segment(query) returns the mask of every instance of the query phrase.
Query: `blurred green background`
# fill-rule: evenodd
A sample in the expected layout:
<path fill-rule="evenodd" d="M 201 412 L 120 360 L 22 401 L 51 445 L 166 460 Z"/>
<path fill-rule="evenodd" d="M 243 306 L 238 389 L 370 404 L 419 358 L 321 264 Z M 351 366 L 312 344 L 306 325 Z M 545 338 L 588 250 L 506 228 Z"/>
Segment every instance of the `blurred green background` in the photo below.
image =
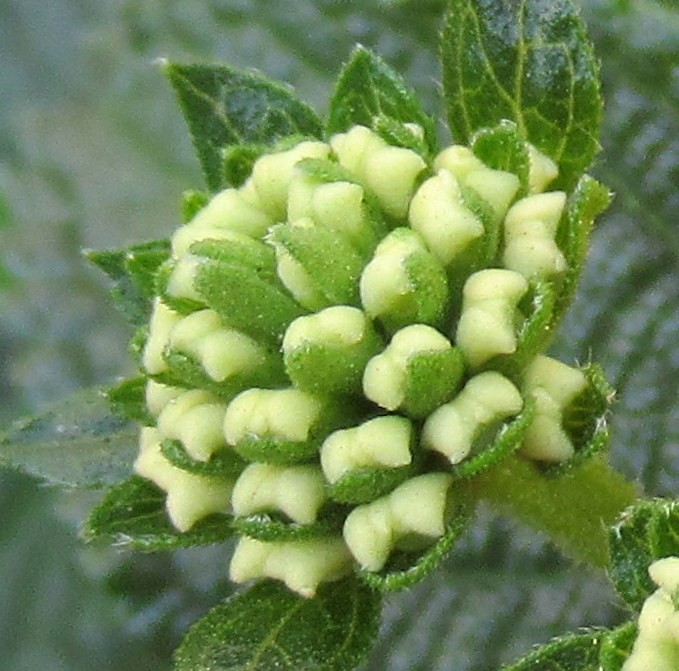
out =
<path fill-rule="evenodd" d="M 302 97 L 323 111 L 334 75 L 356 41 L 379 51 L 422 94 L 430 111 L 441 114 L 437 93 L 436 31 L 441 1 L 249 0 L 0 0 L 0 246 L 5 272 L 0 273 L 1 420 L 7 421 L 82 387 L 110 381 L 131 370 L 125 344 L 130 332 L 108 303 L 105 281 L 83 263 L 80 248 L 116 247 L 169 234 L 178 223 L 181 191 L 203 185 L 182 118 L 154 59 L 225 61 L 292 83 Z M 607 101 L 602 154 L 593 172 L 617 192 L 615 204 L 599 224 L 583 288 L 554 351 L 567 361 L 602 361 L 620 397 L 613 411 L 614 463 L 653 495 L 676 496 L 679 483 L 679 336 L 679 227 L 679 11 L 674 0 L 585 0 L 582 6 L 600 57 Z M 54 492 L 20 474 L 0 474 L 0 671 L 169 670 L 169 655 L 187 625 L 228 592 L 226 550 L 220 547 L 156 557 L 124 554 L 109 548 L 83 548 L 77 537 L 78 524 L 97 494 Z M 507 522 L 484 516 L 440 572 L 415 590 L 388 600 L 382 637 L 365 670 L 489 671 L 551 636 L 579 626 L 612 624 L 624 616 L 603 576 L 564 562 L 545 540 Z"/>

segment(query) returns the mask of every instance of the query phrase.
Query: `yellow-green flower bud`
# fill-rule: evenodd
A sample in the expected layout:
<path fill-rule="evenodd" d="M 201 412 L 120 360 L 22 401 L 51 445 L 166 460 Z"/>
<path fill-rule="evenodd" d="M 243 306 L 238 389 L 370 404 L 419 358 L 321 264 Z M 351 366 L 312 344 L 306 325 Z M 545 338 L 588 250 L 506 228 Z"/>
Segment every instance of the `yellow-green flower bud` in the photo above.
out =
<path fill-rule="evenodd" d="M 221 429 L 223 424 L 227 405 L 208 392 L 201 390 L 191 390 L 183 393 L 172 400 L 165 406 L 158 416 L 157 427 L 163 438 L 180 440 L 189 455 L 194 459 L 200 461 L 207 461 L 213 453 L 225 447 L 226 443 Z"/>
<path fill-rule="evenodd" d="M 228 513 L 231 509 L 231 496 L 234 482 L 220 478 L 210 478 L 189 473 L 172 465 L 161 453 L 162 436 L 156 428 L 142 428 L 140 440 L 140 452 L 133 467 L 137 474 L 150 480 L 167 493 L 166 506 L 170 520 L 179 531 L 187 531 L 200 519 L 214 513 Z"/>
<path fill-rule="evenodd" d="M 314 597 L 319 583 L 336 580 L 348 574 L 351 569 L 351 557 L 342 538 L 321 537 L 310 540 L 286 542 L 263 542 L 243 536 L 239 541 L 232 558 L 230 568 L 230 577 L 233 582 L 242 583 L 255 578 L 267 577 L 281 580 L 293 591 L 307 598 Z"/>
<path fill-rule="evenodd" d="M 153 417 L 157 417 L 163 409 L 167 406 L 169 402 L 173 400 L 185 392 L 187 390 L 159 383 L 149 378 L 146 383 L 145 397 L 146 407 Z"/>
<path fill-rule="evenodd" d="M 142 355 L 142 365 L 147 374 L 153 375 L 165 372 L 168 367 L 163 355 L 168 344 L 173 327 L 182 319 L 181 315 L 170 308 L 158 298 L 155 300 L 149 327 L 149 334 Z"/>
<path fill-rule="evenodd" d="M 287 203 L 289 186 L 296 173 L 295 165 L 305 158 L 323 159 L 327 158 L 331 148 L 325 143 L 313 141 L 304 141 L 290 149 L 262 156 L 254 164 L 247 188 L 253 188 L 256 192 L 263 209 L 276 222 L 287 221 Z"/>
<path fill-rule="evenodd" d="M 529 194 L 535 194 L 543 192 L 548 185 L 558 176 L 558 168 L 555 162 L 550 158 L 538 150 L 533 145 L 528 144 L 529 160 L 530 165 L 529 170 Z"/>
<path fill-rule="evenodd" d="M 621 671 L 675 671 L 679 666 L 679 611 L 676 606 L 679 589 L 679 557 L 668 557 L 656 561 L 650 565 L 648 571 L 651 578 L 658 588 L 644 603 L 638 621 L 638 634 L 631 653 L 623 665 Z"/>
<path fill-rule="evenodd" d="M 378 468 L 395 468 L 408 465 L 412 462 L 411 446 L 413 429 L 411 422 L 405 418 L 396 416 L 384 416 L 369 420 L 356 427 L 336 431 L 328 436 L 321 447 L 320 456 L 323 472 L 328 482 L 334 484 L 351 471 L 365 467 Z"/>
<path fill-rule="evenodd" d="M 356 126 L 346 133 L 336 135 L 331 138 L 330 143 L 341 165 L 355 174 L 377 197 L 381 205 L 390 216 L 401 219 L 406 217 L 418 175 L 425 169 L 426 163 L 416 152 L 404 148 L 391 146 L 371 130 L 361 126 Z"/>
<path fill-rule="evenodd" d="M 508 212 L 504 222 L 504 231 L 505 245 L 502 264 L 507 268 L 519 272 L 527 278 L 538 277 L 550 277 L 564 272 L 567 268 L 567 263 L 555 240 L 558 226 L 566 201 L 566 194 L 560 190 L 526 197 L 516 202 Z"/>
<path fill-rule="evenodd" d="M 363 370 L 369 359 L 381 349 L 382 343 L 373 326 L 361 310 L 347 306 L 333 306 L 312 315 L 300 317 L 293 321 L 286 331 L 283 341 L 284 360 L 288 375 L 295 385 L 301 389 L 315 393 L 348 394 L 360 393 Z"/>
<path fill-rule="evenodd" d="M 225 328 L 219 315 L 212 310 L 206 309 L 188 315 L 175 324 L 171 332 L 168 347 L 170 351 L 184 352 L 196 358 L 209 377 L 218 382 L 222 382 L 234 376 L 252 373 L 266 365 L 271 357 L 267 350 L 250 337 L 232 329 Z"/>
<path fill-rule="evenodd" d="M 481 221 L 463 202 L 459 184 L 454 176 L 446 170 L 439 170 L 436 176 L 430 178 L 423 183 L 412 198 L 408 218 L 413 229 L 420 233 L 431 251 L 447 267 L 470 246 L 472 242 L 484 235 L 484 227 Z"/>
<path fill-rule="evenodd" d="M 318 511 L 326 500 L 325 483 L 322 473 L 318 467 L 312 465 L 290 466 L 282 466 L 260 463 L 252 463 L 243 471 L 236 482 L 232 497 L 233 512 L 237 516 L 246 516 L 258 512 L 281 511 L 297 524 L 310 524 L 316 521 Z"/>
<path fill-rule="evenodd" d="M 421 237 L 414 231 L 408 228 L 397 228 L 384 238 L 377 248 L 371 261 L 364 269 L 360 279 L 360 292 L 362 304 L 369 315 L 379 320 L 387 329 L 394 331 L 411 323 L 442 324 L 448 310 L 449 293 L 446 272 L 434 255 L 430 253 Z"/>
<path fill-rule="evenodd" d="M 445 533 L 447 499 L 452 477 L 443 473 L 428 473 L 408 480 L 388 495 L 370 503 L 355 507 L 345 521 L 343 532 L 345 541 L 351 553 L 362 568 L 369 571 L 378 571 L 382 569 L 392 551 L 405 542 L 408 550 L 421 546 L 426 546 Z"/>
<path fill-rule="evenodd" d="M 321 400 L 298 389 L 281 389 L 273 390 L 252 388 L 245 391 L 234 398 L 228 406 L 224 420 L 224 434 L 228 443 L 236 448 L 245 458 L 272 463 L 292 463 L 310 458 L 317 452 L 319 440 L 317 433 L 322 432 L 332 413 L 332 408 Z"/>
<path fill-rule="evenodd" d="M 425 422 L 422 433 L 422 443 L 425 448 L 438 452 L 447 457 L 452 464 L 458 464 L 472 452 L 476 440 L 483 431 L 508 418 L 518 415 L 523 407 L 523 400 L 519 391 L 511 382 L 495 371 L 482 373 L 472 378 L 455 398 L 433 412 Z"/>
<path fill-rule="evenodd" d="M 320 183 L 305 174 L 298 174 L 290 184 L 288 207 L 288 221 L 294 225 L 299 219 L 310 219 L 317 225 L 325 229 L 342 234 L 358 250 L 364 253 L 371 251 L 377 242 L 376 232 L 368 217 L 365 204 L 365 192 L 361 185 L 345 181 Z"/>
<path fill-rule="evenodd" d="M 571 440 L 562 425 L 563 413 L 576 397 L 587 388 L 587 379 L 582 371 L 568 366 L 552 358 L 545 356 L 538 356 L 528 367 L 524 375 L 523 391 L 526 396 L 532 396 L 535 400 L 535 415 L 524 436 L 520 452 L 524 456 L 541 461 L 556 462 L 565 461 L 574 455 L 574 448 Z"/>
<path fill-rule="evenodd" d="M 448 339 L 432 327 L 422 324 L 413 324 L 398 331 L 384 351 L 370 360 L 365 369 L 363 379 L 363 389 L 367 398 L 388 410 L 392 411 L 400 409 L 417 418 L 423 418 L 449 399 L 458 387 L 464 368 L 460 351 L 452 346 Z"/>
<path fill-rule="evenodd" d="M 525 278 L 515 271 L 500 269 L 488 269 L 471 274 L 464 286 L 462 312 L 457 326 L 456 343 L 462 351 L 471 368 L 477 368 L 497 355 L 514 353 L 517 346 L 516 321 L 518 303 L 528 290 L 529 286 Z"/>
<path fill-rule="evenodd" d="M 273 219 L 259 208 L 248 202 L 240 190 L 230 188 L 222 191 L 213 197 L 205 207 L 186 225 L 180 228 L 172 237 L 172 247 L 173 255 L 178 258 L 186 254 L 192 243 L 198 240 L 211 239 L 220 239 L 228 236 L 228 232 L 235 232 L 255 238 L 261 238 L 269 227 L 274 223 Z"/>
<path fill-rule="evenodd" d="M 496 218 L 501 220 L 520 187 L 520 182 L 517 176 L 509 172 L 488 168 L 469 148 L 459 145 L 454 145 L 442 151 L 435 159 L 434 166 L 437 170 L 446 169 L 463 185 L 476 191 L 492 208 Z"/>

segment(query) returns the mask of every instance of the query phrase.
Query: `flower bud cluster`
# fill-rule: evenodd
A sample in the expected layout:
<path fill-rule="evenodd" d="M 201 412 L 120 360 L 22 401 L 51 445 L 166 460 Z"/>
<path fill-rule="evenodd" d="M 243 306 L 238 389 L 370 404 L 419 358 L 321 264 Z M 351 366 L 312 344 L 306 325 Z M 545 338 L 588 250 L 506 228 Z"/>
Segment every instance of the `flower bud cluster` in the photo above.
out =
<path fill-rule="evenodd" d="M 337 579 L 357 566 L 366 571 L 381 571 L 395 552 L 418 552 L 442 537 L 461 503 L 454 468 L 483 453 L 519 416 L 532 412 L 517 449 L 527 458 L 553 463 L 571 458 L 576 448 L 563 421 L 569 407 L 588 386 L 583 373 L 533 351 L 518 372 L 507 364 L 521 350 L 523 333 L 531 318 L 538 283 L 557 285 L 568 265 L 557 241 L 567 199 L 563 191 L 542 192 L 557 173 L 554 163 L 531 147 L 530 179 L 523 187 L 517 175 L 488 167 L 467 147 L 451 146 L 429 163 L 414 150 L 392 145 L 367 127 L 356 126 L 325 141 L 306 141 L 259 157 L 244 185 L 220 192 L 172 237 L 172 260 L 158 272 L 158 293 L 141 361 L 148 379 L 146 405 L 156 424 L 143 428 L 136 471 L 166 491 L 169 518 L 181 532 L 214 512 L 275 521 L 279 535 L 253 532 L 241 538 L 231 564 L 231 578 L 237 582 L 264 576 L 280 579 L 300 594 L 311 597 L 320 581 Z M 208 465 L 216 455 L 234 455 L 233 474 L 197 474 L 172 462 L 167 443 L 181 446 L 188 459 Z M 325 524 L 333 510 L 338 524 Z"/>

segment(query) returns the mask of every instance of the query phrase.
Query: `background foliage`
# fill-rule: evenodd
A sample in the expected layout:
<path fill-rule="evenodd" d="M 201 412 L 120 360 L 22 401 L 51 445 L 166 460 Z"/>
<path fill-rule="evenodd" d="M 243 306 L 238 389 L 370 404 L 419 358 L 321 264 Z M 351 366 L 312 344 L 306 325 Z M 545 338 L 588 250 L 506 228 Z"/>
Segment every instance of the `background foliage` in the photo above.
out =
<path fill-rule="evenodd" d="M 179 223 L 179 199 L 182 189 L 203 186 L 184 125 L 169 86 L 151 62 L 160 55 L 176 60 L 225 60 L 294 84 L 300 96 L 324 112 L 331 81 L 356 41 L 374 49 L 405 75 L 434 113 L 440 114 L 434 33 L 442 3 L 434 0 L 378 1 L 299 0 L 293 4 L 254 0 L 157 1 L 9 0 L 0 4 L 0 84 L 0 231 L 4 261 L 12 277 L 0 296 L 1 418 L 5 420 L 86 385 L 107 382 L 130 369 L 125 344 L 130 333 L 107 301 L 105 282 L 82 262 L 80 248 L 116 247 L 165 235 Z M 679 201 L 679 11 L 671 0 L 583 0 L 583 10 L 600 57 L 607 105 L 604 121 L 603 152 L 593 172 L 617 192 L 616 202 L 599 224 L 582 289 L 554 351 L 566 360 L 600 360 L 620 395 L 613 413 L 613 462 L 630 477 L 638 477 L 649 495 L 675 495 L 679 484 L 678 303 L 679 232 L 675 217 Z M 26 478 L 6 473 L 0 480 L 3 523 L 0 527 L 0 670 L 167 669 L 167 657 L 187 624 L 229 592 L 222 547 L 180 552 L 174 557 L 124 555 L 107 548 L 81 548 L 76 527 L 97 494 L 62 494 L 37 487 Z M 490 671 L 539 642 L 582 625 L 608 625 L 624 619 L 621 607 L 604 577 L 565 563 L 541 537 L 490 517 L 475 526 L 446 565 L 418 588 L 389 599 L 380 642 L 363 669 Z"/>

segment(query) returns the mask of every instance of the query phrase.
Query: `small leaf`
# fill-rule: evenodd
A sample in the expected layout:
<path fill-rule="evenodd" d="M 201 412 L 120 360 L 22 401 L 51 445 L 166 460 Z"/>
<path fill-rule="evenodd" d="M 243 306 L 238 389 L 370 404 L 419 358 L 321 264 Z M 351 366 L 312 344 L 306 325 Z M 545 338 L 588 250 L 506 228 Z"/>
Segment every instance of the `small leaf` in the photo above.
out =
<path fill-rule="evenodd" d="M 239 187 L 244 184 L 247 179 L 250 175 L 254 164 L 257 159 L 267 151 L 267 146 L 263 144 L 244 143 L 227 147 L 224 151 L 223 163 L 224 171 L 224 176 L 226 183 L 234 187 Z"/>
<path fill-rule="evenodd" d="M 503 667 L 502 671 L 601 671 L 599 664 L 599 651 L 602 639 L 602 632 L 593 631 L 588 633 L 567 636 L 556 639 L 537 649 L 516 663 Z"/>
<path fill-rule="evenodd" d="M 322 134 L 322 124 L 312 109 L 297 98 L 291 90 L 256 73 L 240 71 L 224 65 L 218 66 L 166 63 L 164 69 L 174 88 L 189 126 L 208 186 L 214 192 L 227 185 L 224 157 L 232 146 L 243 144 L 261 144 L 270 146 L 280 139 L 295 134 L 320 138 Z"/>
<path fill-rule="evenodd" d="M 206 545 L 223 542 L 233 535 L 231 519 L 223 515 L 214 514 L 196 523 L 188 532 L 178 532 L 168 519 L 165 508 L 166 494 L 149 481 L 133 475 L 133 477 L 111 488 L 102 501 L 90 514 L 83 532 L 84 537 L 89 541 L 101 538 L 129 548 L 144 551 L 171 550 L 201 545 Z"/>
<path fill-rule="evenodd" d="M 382 592 L 400 591 L 413 585 L 427 577 L 447 556 L 455 543 L 468 526 L 471 518 L 471 513 L 466 507 L 461 507 L 447 526 L 445 534 L 426 550 L 417 553 L 401 551 L 394 552 L 383 570 L 377 573 L 366 571 L 359 571 L 359 577 L 373 588 Z"/>
<path fill-rule="evenodd" d="M 327 126 L 328 133 L 332 134 L 344 131 L 357 124 L 372 128 L 375 118 L 386 117 L 398 122 L 419 124 L 424 132 L 425 143 L 432 152 L 436 149 L 436 132 L 434 122 L 424 111 L 415 93 L 397 72 L 390 67 L 376 54 L 360 45 L 354 51 L 340 73 L 330 103 Z"/>
<path fill-rule="evenodd" d="M 387 494 L 413 475 L 413 465 L 408 465 L 403 467 L 387 468 L 361 468 L 350 471 L 336 482 L 327 486 L 328 495 L 334 500 L 343 503 L 359 504 L 368 503 L 379 497 Z"/>
<path fill-rule="evenodd" d="M 97 251 L 91 250 L 85 252 L 86 258 L 110 277 L 114 282 L 111 292 L 117 307 L 133 325 L 140 326 L 148 321 L 155 292 L 155 274 L 159 267 L 170 255 L 170 246 L 168 240 L 157 240 L 118 250 Z"/>
<path fill-rule="evenodd" d="M 113 412 L 123 418 L 146 425 L 152 425 L 154 422 L 146 407 L 146 397 L 145 399 L 147 379 L 142 376 L 126 379 L 117 385 L 106 391 L 105 394 Z"/>
<path fill-rule="evenodd" d="M 182 221 L 184 224 L 189 223 L 200 210 L 207 205 L 210 199 L 210 194 L 204 191 L 194 190 L 186 190 L 182 195 Z"/>
<path fill-rule="evenodd" d="M 74 487 L 96 487 L 116 482 L 127 476 L 137 450 L 137 427 L 112 413 L 102 389 L 94 388 L 74 395 L 63 401 L 49 406 L 42 414 L 17 420 L 0 436 L 0 465 L 10 466 L 43 479 L 50 483 Z"/>
<path fill-rule="evenodd" d="M 441 44 L 443 68 L 443 85 L 449 124 L 457 142 L 468 144 L 477 130 L 496 125 L 505 119 L 515 122 L 520 135 L 558 163 L 561 175 L 555 185 L 569 189 L 589 166 L 597 152 L 602 103 L 600 94 L 597 63 L 580 17 L 572 0 L 531 0 L 499 3 L 491 0 L 452 0 L 446 15 Z"/>
<path fill-rule="evenodd" d="M 208 461 L 204 462 L 195 460 L 189 455 L 181 442 L 177 440 L 164 440 L 161 445 L 161 452 L 166 459 L 176 467 L 193 474 L 210 477 L 219 477 L 231 479 L 245 468 L 246 463 L 230 448 L 214 453 Z"/>
<path fill-rule="evenodd" d="M 611 558 L 609 569 L 609 575 L 621 597 L 635 610 L 639 610 L 644 600 L 657 589 L 647 573 L 649 565 L 660 558 L 679 555 L 679 502 L 658 500 L 640 502 L 625 511 L 620 521 L 611 529 L 609 537 Z"/>
<path fill-rule="evenodd" d="M 309 524 L 300 524 L 289 521 L 285 516 L 275 513 L 261 513 L 240 517 L 235 517 L 233 521 L 234 528 L 240 533 L 264 542 L 289 541 L 302 541 L 324 536 L 341 534 L 342 525 L 346 516 L 346 508 L 330 504 L 321 511 L 316 522 Z"/>
<path fill-rule="evenodd" d="M 353 578 L 322 585 L 314 598 L 306 599 L 291 592 L 282 584 L 270 581 L 262 582 L 215 607 L 191 628 L 175 655 L 175 671 L 350 671 L 370 651 L 377 634 L 380 610 L 380 599 L 374 592 Z"/>
<path fill-rule="evenodd" d="M 621 671 L 623 664 L 630 655 L 638 633 L 637 622 L 631 621 L 606 634 L 602 639 L 600 651 L 600 657 L 601 671 Z"/>

